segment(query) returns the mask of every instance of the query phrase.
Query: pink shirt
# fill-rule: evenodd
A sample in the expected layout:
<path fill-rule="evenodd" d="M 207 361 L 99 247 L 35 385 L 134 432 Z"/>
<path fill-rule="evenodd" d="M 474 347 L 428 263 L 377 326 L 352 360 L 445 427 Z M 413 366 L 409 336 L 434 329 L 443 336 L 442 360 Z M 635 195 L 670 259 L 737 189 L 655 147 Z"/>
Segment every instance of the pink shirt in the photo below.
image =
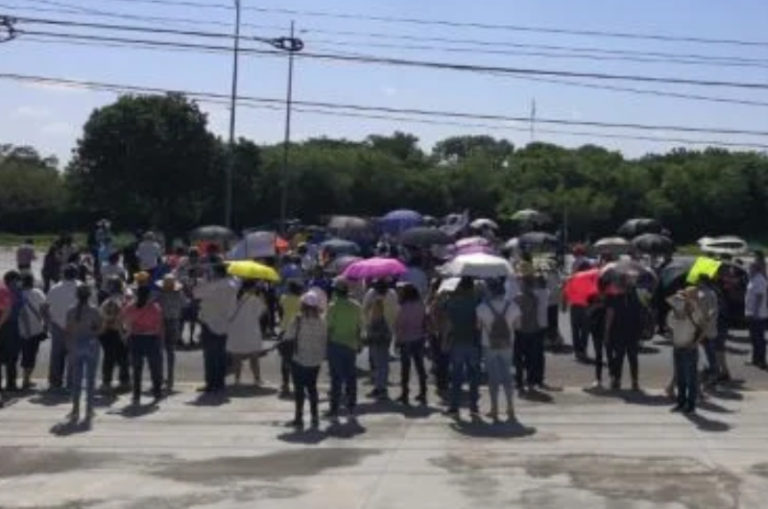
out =
<path fill-rule="evenodd" d="M 137 308 L 134 303 L 124 308 L 122 312 L 122 318 L 127 327 L 132 335 L 144 335 L 161 336 L 163 332 L 163 315 L 161 307 L 158 303 L 155 302 L 146 304 L 143 308 Z"/>
<path fill-rule="evenodd" d="M 13 303 L 13 295 L 11 291 L 5 286 L 0 286 L 0 311 L 3 311 L 12 307 Z"/>
<path fill-rule="evenodd" d="M 423 303 L 419 300 L 406 303 L 400 306 L 395 326 L 397 342 L 402 343 L 416 341 L 424 339 L 425 333 L 425 308 Z"/>

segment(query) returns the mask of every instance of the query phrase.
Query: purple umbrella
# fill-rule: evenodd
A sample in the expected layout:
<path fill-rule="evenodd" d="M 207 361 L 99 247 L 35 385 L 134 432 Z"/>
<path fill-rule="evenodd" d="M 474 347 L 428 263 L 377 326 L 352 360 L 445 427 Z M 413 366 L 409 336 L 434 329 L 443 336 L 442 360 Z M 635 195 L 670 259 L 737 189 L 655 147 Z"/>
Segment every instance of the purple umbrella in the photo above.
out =
<path fill-rule="evenodd" d="M 342 275 L 344 278 L 352 280 L 371 279 L 375 279 L 395 276 L 399 276 L 407 272 L 407 268 L 398 260 L 390 258 L 370 258 L 353 263 L 346 268 Z"/>
<path fill-rule="evenodd" d="M 393 211 L 380 218 L 379 222 L 382 230 L 386 233 L 397 235 L 409 229 L 423 224 L 423 216 L 416 211 L 403 209 Z"/>

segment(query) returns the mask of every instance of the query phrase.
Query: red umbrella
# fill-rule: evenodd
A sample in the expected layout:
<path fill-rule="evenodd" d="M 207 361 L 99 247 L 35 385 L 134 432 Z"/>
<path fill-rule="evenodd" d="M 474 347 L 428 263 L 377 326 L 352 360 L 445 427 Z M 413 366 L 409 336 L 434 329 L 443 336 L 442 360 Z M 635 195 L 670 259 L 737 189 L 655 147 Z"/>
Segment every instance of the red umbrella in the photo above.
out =
<path fill-rule="evenodd" d="M 591 269 L 584 271 L 578 272 L 572 275 L 566 282 L 563 291 L 565 297 L 569 304 L 579 306 L 588 306 L 589 298 L 599 293 L 598 283 L 600 275 L 600 269 Z"/>

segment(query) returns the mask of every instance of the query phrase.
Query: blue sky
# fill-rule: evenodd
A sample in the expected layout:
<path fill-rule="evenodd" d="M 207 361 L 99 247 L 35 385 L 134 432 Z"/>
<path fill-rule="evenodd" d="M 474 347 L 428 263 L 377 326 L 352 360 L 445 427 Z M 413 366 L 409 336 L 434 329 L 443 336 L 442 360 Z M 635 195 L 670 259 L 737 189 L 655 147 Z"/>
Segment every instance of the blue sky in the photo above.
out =
<path fill-rule="evenodd" d="M 435 70 L 377 66 L 298 59 L 296 65 L 295 98 L 304 100 L 526 116 L 535 98 L 538 117 L 768 130 L 768 108 L 622 93 L 506 77 Z M 761 59 L 768 60 L 768 46 L 753 47 L 653 41 L 457 27 L 429 26 L 244 10 L 244 21 L 264 28 L 245 27 L 243 35 L 283 35 L 294 18 L 309 51 L 362 53 L 416 59 L 549 69 L 768 83 L 768 67 L 729 67 L 560 58 L 506 54 L 500 55 L 373 47 L 376 43 L 403 44 L 397 41 L 316 32 L 324 30 L 481 40 L 487 42 L 559 45 Z M 244 7 L 283 8 L 381 16 L 392 16 L 620 32 L 659 33 L 681 36 L 768 41 L 764 26 L 768 18 L 768 3 L 764 0 L 486 0 L 468 1 L 243 0 Z M 23 36 L 10 43 L 0 44 L 0 72 L 26 74 L 228 94 L 232 59 L 229 55 L 38 43 Z M 0 80 L 0 142 L 32 145 L 65 161 L 92 109 L 115 100 L 112 93 Z M 396 129 L 415 133 L 427 150 L 438 139 L 457 134 L 489 134 L 510 139 L 518 146 L 531 141 L 527 123 L 497 124 L 496 128 L 422 124 L 402 121 L 333 117 L 297 112 L 294 118 L 294 139 L 325 135 L 361 139 L 371 133 L 390 133 Z M 138 16 L 180 17 L 216 23 L 231 22 L 233 11 L 150 4 L 127 0 L 0 0 L 0 13 L 61 19 L 96 20 L 93 16 L 42 11 L 66 5 Z M 243 95 L 280 98 L 285 94 L 286 62 L 284 57 L 251 56 L 242 58 L 240 90 Z M 630 157 L 667 150 L 681 143 L 609 139 L 542 132 L 548 129 L 594 131 L 586 128 L 556 128 L 538 125 L 535 139 L 571 146 L 593 143 L 624 151 Z M 260 142 L 275 142 L 282 138 L 284 115 L 279 111 L 240 108 L 237 133 Z M 610 83 L 614 85 L 768 102 L 768 90 L 757 91 L 632 83 Z M 683 137 L 745 143 L 767 143 L 761 137 L 671 133 L 660 130 L 640 134 L 659 137 Z M 229 116 L 227 105 L 202 103 L 214 131 L 225 135 Z M 224 26 L 164 23 L 166 27 L 224 31 Z M 150 26 L 150 22 L 97 18 L 102 22 Z M 208 4 L 229 4 L 228 0 L 196 0 Z M 603 131 L 612 134 L 637 134 L 621 130 Z"/>

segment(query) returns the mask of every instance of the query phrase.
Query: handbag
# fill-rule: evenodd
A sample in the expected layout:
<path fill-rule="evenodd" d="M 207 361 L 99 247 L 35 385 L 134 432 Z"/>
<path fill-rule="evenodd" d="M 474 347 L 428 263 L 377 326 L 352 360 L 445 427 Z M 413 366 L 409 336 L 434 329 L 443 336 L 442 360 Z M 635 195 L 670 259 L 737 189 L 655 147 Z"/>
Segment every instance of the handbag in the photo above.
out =
<path fill-rule="evenodd" d="M 284 339 L 278 342 L 277 347 L 279 354 L 284 358 L 288 359 L 292 359 L 295 354 L 297 348 L 298 340 L 301 328 L 301 318 L 297 316 L 296 321 L 296 332 L 294 337 L 289 339 Z"/>

